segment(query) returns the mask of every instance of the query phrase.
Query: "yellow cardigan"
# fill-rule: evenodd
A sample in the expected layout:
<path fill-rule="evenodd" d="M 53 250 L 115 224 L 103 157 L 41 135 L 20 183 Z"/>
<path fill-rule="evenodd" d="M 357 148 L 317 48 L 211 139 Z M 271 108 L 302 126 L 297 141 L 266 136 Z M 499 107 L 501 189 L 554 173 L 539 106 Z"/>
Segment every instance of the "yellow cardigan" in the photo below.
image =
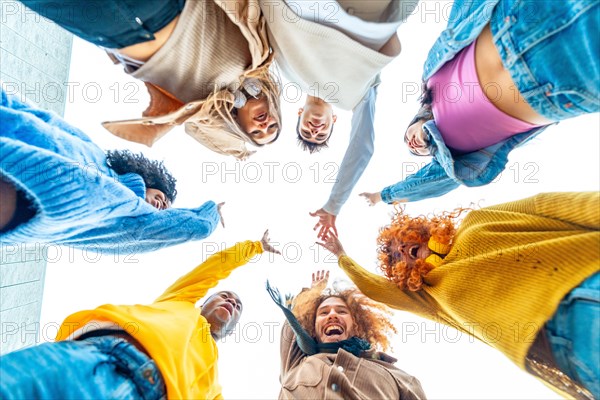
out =
<path fill-rule="evenodd" d="M 245 241 L 211 256 L 203 263 L 171 285 L 152 305 L 139 305 L 123 306 L 107 304 L 92 310 L 81 311 L 71 315 L 64 320 L 55 340 L 66 340 L 85 325 L 103 321 L 115 323 L 132 335 L 141 343 L 156 363 L 166 384 L 168 398 L 222 399 L 221 388 L 218 382 L 217 367 L 218 350 L 215 342 L 210 334 L 210 325 L 195 306 L 196 302 L 206 295 L 207 291 L 229 275 L 236 268 L 245 264 L 254 256 L 263 252 L 261 242 Z"/>
<path fill-rule="evenodd" d="M 423 289 L 417 292 L 402 291 L 383 277 L 366 271 L 347 256 L 340 257 L 339 265 L 364 294 L 393 308 L 412 312 L 420 316 L 449 325 L 474 336 L 502 352 L 521 368 L 525 370 L 525 357 L 538 332 L 554 314 L 562 298 L 585 279 L 599 270 L 600 260 L 600 198 L 598 192 L 584 193 L 546 193 L 522 200 L 498 205 L 470 212 L 461 224 L 455 238 L 453 247 L 442 263 L 425 277 Z"/>

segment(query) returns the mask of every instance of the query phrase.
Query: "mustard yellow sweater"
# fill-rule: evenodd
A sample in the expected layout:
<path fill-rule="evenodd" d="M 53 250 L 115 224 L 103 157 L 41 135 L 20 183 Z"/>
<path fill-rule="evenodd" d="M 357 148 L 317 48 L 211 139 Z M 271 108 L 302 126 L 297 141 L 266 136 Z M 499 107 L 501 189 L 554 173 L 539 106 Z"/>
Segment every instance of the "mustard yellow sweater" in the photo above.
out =
<path fill-rule="evenodd" d="M 442 263 L 425 277 L 423 289 L 417 292 L 402 291 L 383 277 L 366 271 L 347 256 L 340 257 L 339 265 L 364 294 L 393 308 L 412 312 L 420 316 L 449 325 L 474 336 L 502 352 L 521 368 L 525 370 L 525 357 L 538 332 L 553 315 L 561 299 L 573 288 L 600 269 L 600 198 L 598 192 L 584 193 L 546 193 L 522 200 L 471 211 L 463 221 L 456 235 L 453 247 Z"/>
<path fill-rule="evenodd" d="M 151 305 L 132 305 L 128 306 L 107 304 L 92 310 L 81 311 L 71 315 L 64 320 L 55 340 L 63 340 L 78 336 L 78 331 L 88 329 L 102 322 L 112 322 L 135 337 L 144 347 L 159 367 L 167 388 L 167 398 L 172 399 L 222 399 L 221 388 L 218 382 L 217 365 L 218 353 L 216 343 L 210 335 L 210 325 L 200 313 L 200 309 L 195 307 L 195 303 L 222 279 L 226 278 L 237 267 L 245 264 L 255 255 L 264 252 L 261 243 L 245 241 L 213 255 L 193 270 L 179 279 L 172 285 Z"/>

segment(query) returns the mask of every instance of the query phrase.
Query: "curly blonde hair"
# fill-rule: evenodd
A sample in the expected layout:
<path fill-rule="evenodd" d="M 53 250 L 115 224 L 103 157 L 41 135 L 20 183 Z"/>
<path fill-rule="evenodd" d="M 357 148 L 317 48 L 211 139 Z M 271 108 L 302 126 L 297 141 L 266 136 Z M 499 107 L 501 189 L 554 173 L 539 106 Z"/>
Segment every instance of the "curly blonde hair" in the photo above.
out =
<path fill-rule="evenodd" d="M 468 209 L 458 208 L 451 212 L 445 212 L 439 215 L 412 217 L 404 213 L 404 208 L 397 207 L 390 224 L 381 228 L 377 239 L 378 267 L 388 279 L 394 283 L 401 289 L 407 289 L 411 291 L 417 291 L 422 288 L 423 278 L 435 267 L 422 259 L 417 259 L 413 268 L 409 267 L 405 261 L 401 261 L 398 249 L 402 243 L 428 244 L 431 238 L 438 243 L 445 246 L 452 246 L 458 222 L 457 218 Z"/>
<path fill-rule="evenodd" d="M 389 308 L 385 305 L 369 298 L 363 294 L 356 288 L 351 288 L 339 291 L 332 289 L 327 289 L 321 292 L 317 291 L 312 291 L 308 296 L 304 296 L 301 302 L 296 303 L 293 309 L 294 314 L 302 326 L 308 333 L 311 337 L 316 338 L 315 325 L 317 308 L 322 302 L 331 297 L 337 297 L 344 301 L 350 310 L 353 319 L 355 336 L 363 339 L 369 342 L 373 348 L 383 351 L 387 351 L 390 347 L 390 336 L 398 332 L 390 320 L 391 312 Z"/>

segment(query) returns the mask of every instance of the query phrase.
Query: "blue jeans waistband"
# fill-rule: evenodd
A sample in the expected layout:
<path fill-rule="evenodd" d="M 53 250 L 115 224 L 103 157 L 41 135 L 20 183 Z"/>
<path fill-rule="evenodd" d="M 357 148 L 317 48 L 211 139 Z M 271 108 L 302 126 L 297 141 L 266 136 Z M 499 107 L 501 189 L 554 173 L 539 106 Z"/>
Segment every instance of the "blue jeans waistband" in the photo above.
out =
<path fill-rule="evenodd" d="M 600 68 L 600 35 L 598 35 L 599 15 L 599 1 L 573 0 L 568 2 L 556 1 L 522 0 L 501 0 L 495 7 L 490 24 L 496 46 L 505 67 L 509 71 L 514 82 L 522 96 L 538 113 L 552 120 L 560 120 L 570 118 L 578 115 L 600 111 L 600 80 L 598 72 Z M 506 95 L 514 96 L 513 92 Z"/>
<path fill-rule="evenodd" d="M 126 332 L 116 332 L 98 336 L 90 335 L 82 340 L 97 347 L 102 352 L 111 356 L 116 360 L 117 366 L 123 374 L 127 376 L 133 381 L 141 395 L 147 400 L 163 399 L 166 395 L 166 387 L 161 373 L 153 359 L 143 351 L 137 348 L 135 344 L 127 340 L 122 334 Z"/>

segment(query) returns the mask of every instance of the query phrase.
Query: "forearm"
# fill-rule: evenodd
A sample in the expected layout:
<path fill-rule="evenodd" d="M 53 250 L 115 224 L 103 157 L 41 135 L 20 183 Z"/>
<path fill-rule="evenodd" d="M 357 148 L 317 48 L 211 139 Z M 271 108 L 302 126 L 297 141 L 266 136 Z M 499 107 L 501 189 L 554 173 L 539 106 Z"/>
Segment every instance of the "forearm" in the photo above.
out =
<path fill-rule="evenodd" d="M 397 201 L 402 202 L 418 201 L 429 198 L 439 197 L 457 188 L 459 184 L 447 176 L 443 168 L 434 159 L 432 162 L 419 170 L 417 173 L 409 176 L 404 180 L 385 188 L 380 192 L 382 200 L 389 204 Z"/>
<path fill-rule="evenodd" d="M 156 301 L 175 300 L 181 300 L 194 302 L 203 297 L 209 289 L 215 286 L 219 281 L 228 277 L 234 269 L 245 264 L 256 255 L 263 252 L 262 244 L 258 241 L 246 241 L 237 243 L 233 246 L 220 252 L 213 254 L 205 261 L 188 273 L 180 278 L 163 293 Z"/>
<path fill-rule="evenodd" d="M 374 85 L 367 93 L 354 110 L 351 125 L 351 130 L 350 141 L 337 175 L 336 182 L 333 187 L 328 201 L 323 207 L 324 210 L 333 215 L 337 215 L 349 197 L 352 191 L 368 165 L 374 152 L 374 127 L 375 105 L 377 94 L 377 89 Z"/>
<path fill-rule="evenodd" d="M 340 267 L 354 283 L 362 293 L 374 300 L 382 303 L 392 308 L 412 312 L 430 318 L 434 318 L 435 312 L 428 303 L 430 301 L 429 297 L 424 291 L 414 292 L 399 289 L 396 285 L 384 277 L 379 275 L 368 272 L 347 255 L 344 254 L 339 257 L 338 264 Z"/>

